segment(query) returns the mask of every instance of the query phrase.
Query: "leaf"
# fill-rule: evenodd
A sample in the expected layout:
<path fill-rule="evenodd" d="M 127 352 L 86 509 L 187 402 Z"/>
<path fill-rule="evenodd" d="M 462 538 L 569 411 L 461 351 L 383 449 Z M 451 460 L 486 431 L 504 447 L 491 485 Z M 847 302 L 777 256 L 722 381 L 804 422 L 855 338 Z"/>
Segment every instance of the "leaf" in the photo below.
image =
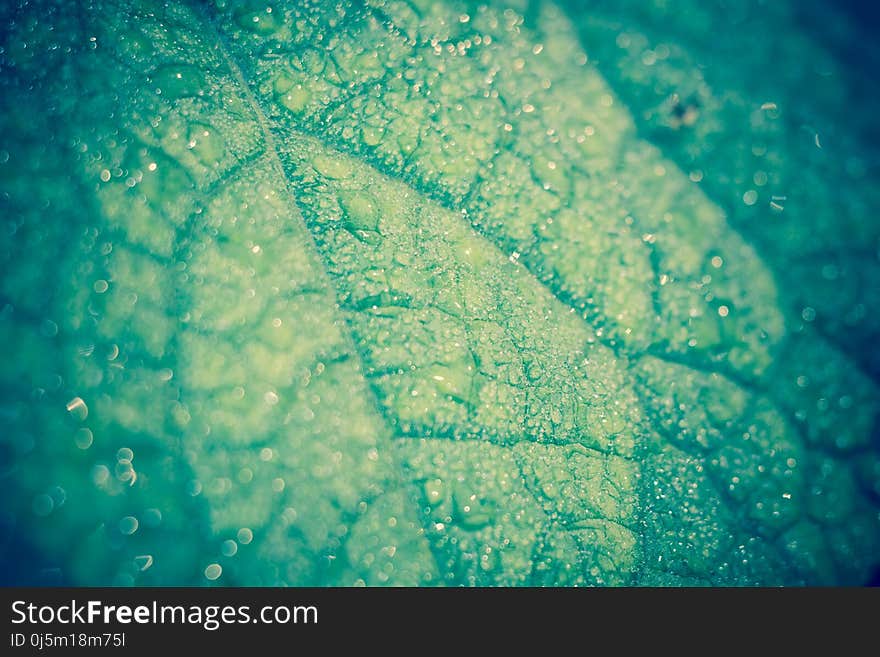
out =
<path fill-rule="evenodd" d="M 8 9 L 2 54 L 3 297 L 1 330 L 12 349 L 3 368 L 6 555 L 19 572 L 4 579 L 95 584 L 552 584 L 779 584 L 863 582 L 877 564 L 880 474 L 875 425 L 879 394 L 870 368 L 854 366 L 850 348 L 818 331 L 792 287 L 814 275 L 786 272 L 794 252 L 766 247 L 797 228 L 749 230 L 747 216 L 723 199 L 749 165 L 718 159 L 708 147 L 692 156 L 710 181 L 714 169 L 729 176 L 700 187 L 685 170 L 696 138 L 647 135 L 637 69 L 616 54 L 617 30 L 603 11 L 584 17 L 547 3 L 518 7 L 420 3 L 271 3 L 164 4 L 145 1 L 61 7 L 52 2 Z M 736 123 L 748 102 L 730 108 L 706 102 L 725 157 L 742 149 Z M 832 225 L 830 201 L 815 220 L 794 202 L 784 210 L 810 227 Z M 656 20 L 632 7 L 621 17 L 639 30 Z M 658 80 L 670 86 L 689 67 L 678 63 Z M 872 270 L 841 248 L 849 273 Z M 778 166 L 814 166 L 789 162 L 782 131 Z"/>

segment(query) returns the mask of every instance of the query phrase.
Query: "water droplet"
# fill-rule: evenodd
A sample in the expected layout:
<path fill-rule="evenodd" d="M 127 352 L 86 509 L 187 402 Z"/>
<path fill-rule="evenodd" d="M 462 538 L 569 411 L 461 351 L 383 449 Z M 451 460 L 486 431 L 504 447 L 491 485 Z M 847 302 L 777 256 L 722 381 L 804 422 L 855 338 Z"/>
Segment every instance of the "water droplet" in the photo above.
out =
<path fill-rule="evenodd" d="M 124 535 L 131 535 L 135 533 L 139 526 L 138 520 L 133 516 L 125 516 L 119 521 L 118 526 L 120 532 Z"/>
<path fill-rule="evenodd" d="M 237 553 L 238 549 L 238 544 L 233 540 L 229 539 L 224 541 L 221 546 L 221 552 L 224 556 L 228 557 L 232 557 Z"/>
<path fill-rule="evenodd" d="M 253 539 L 253 533 L 251 529 L 247 528 L 240 528 L 237 533 L 237 538 L 239 543 L 246 545 L 251 543 Z"/>
<path fill-rule="evenodd" d="M 46 337 L 53 337 L 57 335 L 59 328 L 57 324 L 53 321 L 49 319 L 45 319 L 41 324 L 40 329 L 41 334 Z"/>
<path fill-rule="evenodd" d="M 106 483 L 110 476 L 110 471 L 104 464 L 99 464 L 92 467 L 91 475 L 93 483 L 97 486 L 101 486 Z"/>
<path fill-rule="evenodd" d="M 142 522 L 145 527 L 152 528 L 158 527 L 161 523 L 162 519 L 162 515 L 160 510 L 156 508 L 147 508 L 142 515 Z"/>
<path fill-rule="evenodd" d="M 65 489 L 60 486 L 54 486 L 49 492 L 49 494 L 52 498 L 57 508 L 63 506 L 66 500 L 67 496 Z"/>
<path fill-rule="evenodd" d="M 133 480 L 135 477 L 135 473 L 134 469 L 129 461 L 119 461 L 115 467 L 115 475 L 118 480 L 122 482 L 131 482 L 133 485 Z"/>
<path fill-rule="evenodd" d="M 204 571 L 204 575 L 208 580 L 213 581 L 218 579 L 222 574 L 222 567 L 216 563 L 212 563 L 207 566 Z"/>
<path fill-rule="evenodd" d="M 145 571 L 151 567 L 153 563 L 153 559 L 152 555 L 146 554 L 148 555 L 139 555 L 134 557 L 134 561 L 135 565 L 141 572 Z"/>
<path fill-rule="evenodd" d="M 75 418 L 83 422 L 88 416 L 88 408 L 84 400 L 79 397 L 74 397 L 67 403 L 66 408 L 69 413 Z"/>
<path fill-rule="evenodd" d="M 74 442 L 79 449 L 84 450 L 88 449 L 93 444 L 93 435 L 90 429 L 86 428 L 81 428 L 77 430 L 74 438 Z"/>

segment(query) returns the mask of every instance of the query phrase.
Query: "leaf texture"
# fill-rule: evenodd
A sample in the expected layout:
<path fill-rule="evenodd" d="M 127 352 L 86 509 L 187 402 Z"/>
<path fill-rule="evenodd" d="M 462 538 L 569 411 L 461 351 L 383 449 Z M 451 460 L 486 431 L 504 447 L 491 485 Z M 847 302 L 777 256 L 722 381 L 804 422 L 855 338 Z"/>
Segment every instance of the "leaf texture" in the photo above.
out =
<path fill-rule="evenodd" d="M 668 100 L 688 81 L 700 80 L 691 58 L 711 57 L 697 27 L 676 29 L 659 68 L 643 63 L 644 49 L 668 18 L 614 3 L 589 12 L 543 2 L 518 5 L 396 2 L 155 3 L 146 1 L 8 7 L 2 55 L 2 199 L 7 226 L 2 238 L 2 331 L 11 349 L 2 371 L 6 463 L 5 547 L 22 580 L 98 584 L 490 585 L 801 584 L 864 582 L 876 566 L 880 535 L 876 377 L 871 362 L 838 335 L 840 313 L 848 310 L 857 336 L 873 336 L 873 305 L 860 284 L 877 265 L 845 244 L 877 242 L 876 221 L 860 221 L 822 257 L 803 246 L 818 239 L 797 221 L 831 235 L 837 205 L 810 183 L 830 166 L 796 140 L 798 118 L 779 125 L 750 95 L 751 59 L 717 87 L 698 86 L 693 100 Z M 755 145 L 734 131 L 748 116 L 780 173 L 763 164 L 772 188 L 783 186 L 792 160 L 804 170 L 776 225 L 764 190 L 741 189 Z M 855 163 L 837 177 L 856 209 L 874 206 Z M 847 283 L 842 296 L 817 283 L 835 262 Z"/>

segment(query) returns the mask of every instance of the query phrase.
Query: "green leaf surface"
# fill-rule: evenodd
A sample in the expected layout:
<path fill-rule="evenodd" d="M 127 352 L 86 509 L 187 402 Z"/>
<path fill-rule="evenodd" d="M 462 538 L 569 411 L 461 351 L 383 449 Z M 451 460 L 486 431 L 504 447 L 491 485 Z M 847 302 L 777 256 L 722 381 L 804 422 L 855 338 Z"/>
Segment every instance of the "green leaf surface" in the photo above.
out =
<path fill-rule="evenodd" d="M 0 268 L 0 327 L 8 351 L 0 369 L 4 497 L 0 550 L 12 581 L 84 584 L 367 585 L 715 585 L 863 583 L 880 561 L 880 446 L 877 437 L 878 237 L 877 150 L 870 138 L 870 106 L 851 120 L 840 104 L 855 93 L 859 73 L 845 68 L 834 39 L 822 41 L 794 5 L 684 3 L 673 13 L 661 3 L 514 3 L 402 2 L 32 2 L 4 7 L 0 70 Z M 770 59 L 777 76 L 761 77 Z"/>

